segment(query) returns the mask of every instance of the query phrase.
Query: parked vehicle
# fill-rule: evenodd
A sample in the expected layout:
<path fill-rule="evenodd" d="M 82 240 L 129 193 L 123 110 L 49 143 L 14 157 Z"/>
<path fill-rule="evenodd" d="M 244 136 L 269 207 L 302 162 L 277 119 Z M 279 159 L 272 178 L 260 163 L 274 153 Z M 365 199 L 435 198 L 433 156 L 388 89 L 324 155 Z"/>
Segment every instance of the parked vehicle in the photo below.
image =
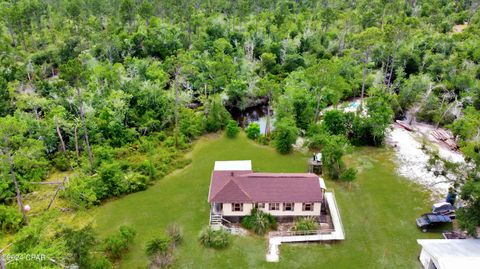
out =
<path fill-rule="evenodd" d="M 432 213 L 438 214 L 447 215 L 451 218 L 455 218 L 455 212 L 456 208 L 454 206 L 447 202 L 439 202 L 441 203 L 437 203 L 433 204 L 432 209 Z"/>
<path fill-rule="evenodd" d="M 424 232 L 425 232 L 429 229 L 431 229 L 442 225 L 447 223 L 451 223 L 452 222 L 451 218 L 447 215 L 438 214 L 432 213 L 427 213 L 425 214 L 424 214 L 419 218 L 416 221 L 417 226 Z"/>

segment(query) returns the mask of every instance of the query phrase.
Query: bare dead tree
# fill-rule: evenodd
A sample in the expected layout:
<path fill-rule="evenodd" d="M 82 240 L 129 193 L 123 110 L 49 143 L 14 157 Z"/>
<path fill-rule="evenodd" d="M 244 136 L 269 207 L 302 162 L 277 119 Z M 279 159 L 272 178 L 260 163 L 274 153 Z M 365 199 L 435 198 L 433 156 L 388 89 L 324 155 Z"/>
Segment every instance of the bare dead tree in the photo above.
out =
<path fill-rule="evenodd" d="M 79 152 L 78 139 L 78 135 L 77 130 L 78 128 L 76 124 L 75 123 L 74 130 L 74 138 L 75 148 L 77 160 L 77 163 L 80 158 Z"/>
<path fill-rule="evenodd" d="M 28 218 L 27 218 L 23 204 L 23 199 L 21 194 L 16 176 L 14 169 L 14 165 L 11 153 L 10 153 L 8 137 L 5 134 L 4 138 L 5 146 L 2 150 L 3 152 L 6 156 L 8 160 L 11 178 L 14 184 L 19 211 L 23 214 L 23 218 L 26 225 L 28 225 Z"/>
<path fill-rule="evenodd" d="M 71 170 L 73 170 L 73 168 L 71 164 L 70 159 L 66 150 L 66 146 L 62 135 L 61 132 L 58 121 L 57 117 L 54 117 L 54 121 L 56 126 L 56 131 L 58 136 L 61 143 L 61 147 L 66 159 L 67 159 L 68 162 Z"/>
<path fill-rule="evenodd" d="M 84 138 L 87 148 L 91 168 L 92 172 L 94 168 L 94 161 L 92 152 L 91 147 L 89 141 L 88 133 L 86 124 L 83 106 L 83 102 L 81 96 L 81 92 L 79 87 L 77 87 L 77 96 L 79 105 L 79 109 L 80 119 L 81 119 L 84 133 Z"/>
<path fill-rule="evenodd" d="M 174 130 L 175 145 L 176 149 L 178 146 L 179 126 L 179 86 L 181 78 L 180 75 L 181 66 L 178 66 L 175 71 L 175 75 L 173 83 L 174 93 L 175 97 L 174 104 L 174 125 L 175 123 Z"/>

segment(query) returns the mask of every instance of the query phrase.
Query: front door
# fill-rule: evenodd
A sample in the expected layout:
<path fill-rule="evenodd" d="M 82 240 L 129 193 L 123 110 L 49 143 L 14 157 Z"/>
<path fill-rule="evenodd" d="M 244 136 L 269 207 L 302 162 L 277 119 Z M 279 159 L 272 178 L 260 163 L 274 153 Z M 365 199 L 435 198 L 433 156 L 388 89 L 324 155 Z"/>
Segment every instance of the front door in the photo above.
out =
<path fill-rule="evenodd" d="M 214 213 L 221 214 L 223 209 L 223 204 L 221 203 L 214 203 Z"/>

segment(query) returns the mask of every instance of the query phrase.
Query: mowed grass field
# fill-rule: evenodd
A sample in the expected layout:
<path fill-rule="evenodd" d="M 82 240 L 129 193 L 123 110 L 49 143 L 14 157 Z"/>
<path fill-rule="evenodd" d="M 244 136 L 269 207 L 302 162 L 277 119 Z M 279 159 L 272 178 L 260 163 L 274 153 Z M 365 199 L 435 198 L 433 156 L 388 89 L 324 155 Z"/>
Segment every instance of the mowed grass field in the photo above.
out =
<path fill-rule="evenodd" d="M 360 148 L 346 158 L 348 164 L 358 168 L 358 179 L 351 185 L 327 181 L 327 187 L 335 192 L 346 233 L 346 241 L 330 244 L 320 244 L 314 243 L 289 245 L 284 243 L 280 248 L 280 262 L 275 264 L 266 263 L 267 239 L 255 236 L 236 237 L 230 247 L 224 250 L 213 250 L 202 247 L 198 241 L 198 235 L 202 228 L 209 224 L 209 206 L 207 198 L 211 174 L 215 160 L 252 160 L 255 171 L 288 172 L 306 172 L 308 155 L 297 153 L 286 155 L 280 155 L 272 148 L 258 145 L 242 136 L 235 139 L 229 139 L 222 136 L 206 136 L 197 141 L 191 153 L 192 164 L 183 169 L 175 172 L 157 182 L 146 191 L 135 193 L 105 204 L 94 211 L 96 231 L 102 238 L 116 231 L 120 225 L 132 225 L 137 231 L 137 236 L 128 253 L 123 258 L 119 268 L 146 268 L 148 261 L 144 253 L 145 243 L 155 236 L 163 236 L 166 227 L 172 223 L 179 223 L 184 229 L 184 243 L 177 248 L 175 268 L 421 268 L 417 259 L 420 249 L 416 242 L 416 238 L 440 238 L 439 234 L 423 234 L 415 227 L 415 218 L 427 211 L 431 203 L 429 195 L 418 186 L 396 175 L 392 161 L 392 153 L 389 149 L 367 148 Z"/>

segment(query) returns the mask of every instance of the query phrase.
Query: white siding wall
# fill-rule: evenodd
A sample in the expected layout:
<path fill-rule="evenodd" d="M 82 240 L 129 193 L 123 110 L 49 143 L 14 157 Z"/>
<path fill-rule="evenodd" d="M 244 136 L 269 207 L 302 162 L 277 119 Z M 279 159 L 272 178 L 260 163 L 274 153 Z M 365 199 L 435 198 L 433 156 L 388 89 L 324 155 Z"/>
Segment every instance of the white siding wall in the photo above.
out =
<path fill-rule="evenodd" d="M 280 210 L 269 210 L 268 203 L 265 203 L 265 207 L 263 211 L 271 214 L 274 216 L 319 216 L 321 208 L 321 203 L 318 202 L 313 204 L 313 211 L 302 211 L 302 203 L 294 203 L 294 211 L 283 211 L 283 203 L 280 203 Z M 249 203 L 243 203 L 243 212 L 232 212 L 232 203 L 223 203 L 223 210 L 222 214 L 225 216 L 244 216 L 249 215 L 252 208 L 253 208 L 253 204 Z"/>

